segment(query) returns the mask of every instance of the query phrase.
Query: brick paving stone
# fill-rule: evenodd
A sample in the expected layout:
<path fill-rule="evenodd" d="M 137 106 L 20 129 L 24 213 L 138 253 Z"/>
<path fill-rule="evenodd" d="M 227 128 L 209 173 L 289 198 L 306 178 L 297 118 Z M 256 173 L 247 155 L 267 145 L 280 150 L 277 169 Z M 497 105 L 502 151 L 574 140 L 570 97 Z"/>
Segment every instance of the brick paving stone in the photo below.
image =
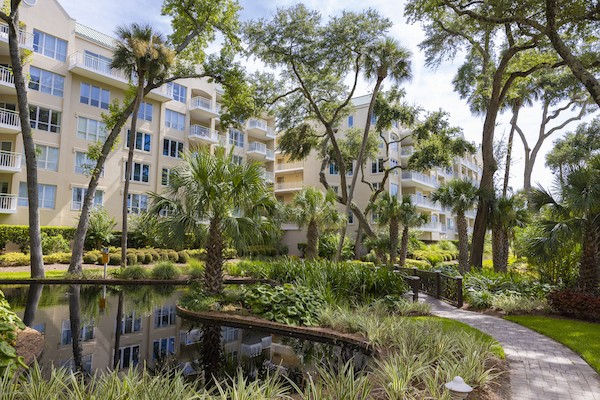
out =
<path fill-rule="evenodd" d="M 496 317 L 459 309 L 429 296 L 423 295 L 425 301 L 432 305 L 432 314 L 465 323 L 490 335 L 498 341 L 504 349 L 509 366 L 511 385 L 511 392 L 512 400 L 600 400 L 600 376 L 578 355 L 563 345 L 545 336 L 515 323 Z"/>

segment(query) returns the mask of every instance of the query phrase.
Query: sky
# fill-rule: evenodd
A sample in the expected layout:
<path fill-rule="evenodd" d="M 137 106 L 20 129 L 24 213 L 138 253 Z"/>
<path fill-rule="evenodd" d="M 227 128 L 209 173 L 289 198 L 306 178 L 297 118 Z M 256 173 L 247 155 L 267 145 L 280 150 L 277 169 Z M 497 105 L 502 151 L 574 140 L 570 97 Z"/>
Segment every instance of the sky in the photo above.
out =
<path fill-rule="evenodd" d="M 403 85 L 407 93 L 406 100 L 429 111 L 442 109 L 450 113 L 450 121 L 452 125 L 461 127 L 466 138 L 480 144 L 484 117 L 472 115 L 467 104 L 453 91 L 452 80 L 461 62 L 460 58 L 452 62 L 446 62 L 435 70 L 426 67 L 423 53 L 419 50 L 418 45 L 425 37 L 420 25 L 409 25 L 403 15 L 403 1 L 393 0 L 371 0 L 367 3 L 363 0 L 302 0 L 304 4 L 311 9 L 318 9 L 324 17 L 340 14 L 343 10 L 360 11 L 367 7 L 373 8 L 394 22 L 389 34 L 412 52 L 412 80 Z M 72 18 L 83 24 L 107 34 L 113 34 L 116 27 L 134 22 L 151 24 L 160 32 L 167 34 L 171 31 L 169 19 L 160 15 L 162 2 L 157 0 L 58 0 Z M 288 7 L 295 4 L 300 0 L 238 0 L 242 8 L 240 19 L 244 21 L 262 18 L 270 19 L 279 7 Z M 578 123 L 575 122 L 546 140 L 536 163 L 532 178 L 532 185 L 540 184 L 545 187 L 551 186 L 554 180 L 552 173 L 544 166 L 544 155 L 552 146 L 552 142 L 567 132 L 574 130 Z M 519 116 L 519 124 L 527 136 L 531 148 L 537 139 L 542 112 L 535 106 L 522 110 Z M 511 167 L 510 186 L 517 190 L 523 185 L 523 146 L 520 140 L 515 136 L 513 151 L 514 163 Z M 510 115 L 499 115 L 495 136 L 496 140 L 508 137 Z M 368 82 L 361 82 L 357 95 L 367 94 L 373 85 Z M 248 70 L 255 70 L 260 65 L 254 60 L 243 60 Z M 590 115 L 584 120 L 591 120 Z"/>

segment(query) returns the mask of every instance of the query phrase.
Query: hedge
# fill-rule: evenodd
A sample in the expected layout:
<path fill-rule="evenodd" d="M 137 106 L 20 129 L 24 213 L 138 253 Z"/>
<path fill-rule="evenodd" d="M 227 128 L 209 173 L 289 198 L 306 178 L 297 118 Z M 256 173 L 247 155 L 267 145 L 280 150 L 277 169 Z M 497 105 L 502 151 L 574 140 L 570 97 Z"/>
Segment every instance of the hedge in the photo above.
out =
<path fill-rule="evenodd" d="M 0 225 L 0 247 L 4 248 L 8 242 L 16 243 L 22 251 L 27 249 L 29 246 L 29 226 L 15 225 Z M 73 240 L 75 235 L 76 227 L 42 226 L 40 231 L 50 236 L 61 235 L 68 241 Z"/>

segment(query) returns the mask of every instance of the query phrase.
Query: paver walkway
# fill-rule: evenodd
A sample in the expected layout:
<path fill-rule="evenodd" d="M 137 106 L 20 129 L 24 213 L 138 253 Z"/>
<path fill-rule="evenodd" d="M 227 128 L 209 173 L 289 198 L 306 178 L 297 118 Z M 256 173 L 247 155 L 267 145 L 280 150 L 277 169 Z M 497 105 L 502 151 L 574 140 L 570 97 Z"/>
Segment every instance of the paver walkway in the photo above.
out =
<path fill-rule="evenodd" d="M 509 363 L 512 400 L 600 400 L 600 376 L 578 355 L 563 345 L 543 335 L 515 323 L 496 317 L 459 309 L 424 294 L 425 301 L 432 305 L 432 314 L 443 317 L 460 321 L 478 329 L 494 337 L 503 347 Z"/>

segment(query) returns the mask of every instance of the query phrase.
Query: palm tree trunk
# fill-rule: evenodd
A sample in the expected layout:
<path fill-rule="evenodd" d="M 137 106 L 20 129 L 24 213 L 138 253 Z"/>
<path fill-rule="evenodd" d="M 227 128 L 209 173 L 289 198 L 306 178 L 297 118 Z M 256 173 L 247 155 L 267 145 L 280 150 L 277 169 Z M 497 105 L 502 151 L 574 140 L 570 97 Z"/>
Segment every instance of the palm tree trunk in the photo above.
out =
<path fill-rule="evenodd" d="M 600 236 L 599 227 L 597 222 L 587 221 L 584 231 L 583 244 L 578 283 L 580 289 L 586 292 L 593 292 L 598 289 L 598 286 L 600 282 L 600 273 L 598 251 L 600 247 Z"/>
<path fill-rule="evenodd" d="M 499 272 L 506 272 L 506 265 L 504 265 L 504 245 L 505 237 L 503 229 L 499 227 L 494 227 L 492 230 L 492 245 L 493 261 L 493 265 L 494 271 Z"/>
<path fill-rule="evenodd" d="M 118 304 L 116 316 L 115 342 L 114 349 L 113 366 L 114 370 L 118 370 L 120 363 L 120 340 L 123 328 L 123 313 L 124 293 L 122 289 L 119 293 L 118 300 Z"/>
<path fill-rule="evenodd" d="M 208 237 L 206 248 L 206 264 L 204 277 L 207 293 L 214 295 L 219 295 L 222 291 L 222 286 L 223 278 L 222 274 L 223 256 L 223 237 L 220 230 L 220 221 L 218 217 L 213 217 L 210 222 Z"/>
<path fill-rule="evenodd" d="M 221 325 L 206 324 L 203 328 L 203 333 L 201 346 L 202 350 L 202 365 L 205 381 L 205 386 L 212 389 L 219 378 L 219 373 L 221 357 Z"/>
<path fill-rule="evenodd" d="M 507 194 L 508 186 L 510 175 L 510 170 L 512 154 L 512 150 L 515 131 L 519 113 L 521 106 L 521 102 L 520 101 L 513 103 L 512 109 L 511 128 L 509 135 L 507 146 L 506 161 L 504 177 L 502 195 L 503 198 L 506 198 Z"/>
<path fill-rule="evenodd" d="M 131 122 L 130 133 L 128 143 L 129 148 L 128 153 L 128 157 L 125 172 L 125 179 L 123 193 L 122 218 L 121 254 L 121 266 L 124 267 L 127 265 L 127 247 L 128 225 L 128 200 L 130 181 L 133 165 L 133 157 L 135 148 L 138 112 L 144 93 L 143 94 L 145 72 L 142 70 L 138 72 L 138 80 L 137 93 L 131 117 Z"/>
<path fill-rule="evenodd" d="M 354 259 L 356 260 L 360 260 L 360 258 L 363 254 L 362 237 L 362 227 L 360 222 L 357 230 L 354 247 Z"/>
<path fill-rule="evenodd" d="M 510 250 L 510 233 L 509 231 L 505 229 L 504 231 L 502 243 L 503 250 L 502 253 L 502 261 L 501 259 L 502 264 L 501 264 L 504 271 L 507 271 L 508 267 L 508 261 Z"/>
<path fill-rule="evenodd" d="M 70 285 L 69 290 L 69 306 L 70 324 L 72 339 L 73 359 L 76 372 L 84 372 L 83 363 L 83 351 L 81 341 L 81 322 L 80 299 L 80 285 Z"/>
<path fill-rule="evenodd" d="M 23 72 L 18 36 L 19 28 L 18 12 L 17 10 L 11 23 L 9 23 L 9 50 L 10 58 L 17 96 L 17 100 L 19 111 L 19 116 L 24 147 L 26 166 L 28 206 L 30 249 L 31 278 L 45 278 L 41 240 L 41 230 L 39 214 L 39 200 L 37 170 L 37 158 L 32 133 L 29 116 L 29 109 L 25 79 Z"/>
<path fill-rule="evenodd" d="M 467 228 L 468 224 L 465 215 L 464 211 L 458 211 L 456 220 L 459 244 L 459 270 L 462 274 L 466 272 L 470 269 L 468 267 L 469 263 L 468 240 L 468 233 Z"/>
<path fill-rule="evenodd" d="M 399 265 L 403 267 L 404 266 L 406 262 L 408 246 L 409 238 L 409 230 L 408 226 L 404 226 L 402 235 L 401 242 L 400 256 Z"/>
<path fill-rule="evenodd" d="M 390 265 L 392 265 L 396 262 L 398 249 L 399 224 L 398 219 L 394 217 L 390 219 L 390 224 L 389 228 L 390 232 Z"/>
<path fill-rule="evenodd" d="M 38 306 L 42 293 L 44 285 L 42 284 L 31 284 L 28 291 L 27 300 L 24 312 L 23 323 L 30 328 L 33 324 Z"/>
<path fill-rule="evenodd" d="M 319 233 L 318 230 L 318 226 L 315 220 L 311 220 L 308 225 L 307 232 L 307 242 L 306 259 L 311 260 L 317 258 L 318 254 L 318 237 Z"/>

